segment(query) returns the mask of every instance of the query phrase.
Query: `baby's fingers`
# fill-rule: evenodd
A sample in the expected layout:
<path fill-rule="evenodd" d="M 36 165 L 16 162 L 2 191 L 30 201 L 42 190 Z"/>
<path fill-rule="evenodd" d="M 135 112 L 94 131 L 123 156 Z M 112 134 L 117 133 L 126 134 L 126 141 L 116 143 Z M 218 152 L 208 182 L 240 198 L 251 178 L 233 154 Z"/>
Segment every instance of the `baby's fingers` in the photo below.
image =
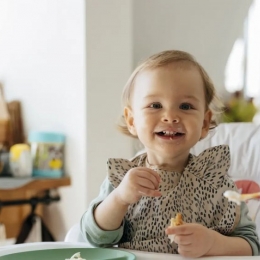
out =
<path fill-rule="evenodd" d="M 182 234 L 180 235 L 189 235 L 193 233 L 191 229 L 190 230 L 189 225 L 184 225 L 186 224 L 184 221 L 183 225 L 178 226 L 174 227 L 169 226 L 169 227 L 166 228 L 165 233 L 168 235 L 174 234 L 178 235 Z"/>
<path fill-rule="evenodd" d="M 143 177 L 139 177 L 137 180 L 137 184 L 142 187 L 145 188 L 156 190 L 158 190 L 159 186 L 159 184 L 157 183 L 155 183 L 151 180 Z"/>
<path fill-rule="evenodd" d="M 156 172 L 155 171 L 148 168 L 143 167 L 139 167 L 139 176 L 141 177 L 149 180 L 155 185 L 156 189 L 158 189 L 160 181 L 160 175 Z"/>
<path fill-rule="evenodd" d="M 159 190 L 144 188 L 146 187 L 140 187 L 139 192 L 140 194 L 145 196 L 152 197 L 160 197 L 162 195 L 160 191 Z"/>

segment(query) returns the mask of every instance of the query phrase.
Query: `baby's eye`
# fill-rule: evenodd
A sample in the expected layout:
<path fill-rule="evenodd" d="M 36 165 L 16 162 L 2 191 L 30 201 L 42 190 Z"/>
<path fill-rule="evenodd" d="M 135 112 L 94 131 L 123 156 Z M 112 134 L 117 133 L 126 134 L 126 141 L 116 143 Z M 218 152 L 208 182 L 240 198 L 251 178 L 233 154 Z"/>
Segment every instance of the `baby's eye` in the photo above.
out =
<path fill-rule="evenodd" d="M 151 108 L 158 109 L 162 108 L 162 105 L 159 103 L 154 103 L 149 106 Z"/>
<path fill-rule="evenodd" d="M 191 104 L 187 103 L 183 103 L 178 107 L 183 110 L 188 110 L 193 109 L 193 106 Z"/>

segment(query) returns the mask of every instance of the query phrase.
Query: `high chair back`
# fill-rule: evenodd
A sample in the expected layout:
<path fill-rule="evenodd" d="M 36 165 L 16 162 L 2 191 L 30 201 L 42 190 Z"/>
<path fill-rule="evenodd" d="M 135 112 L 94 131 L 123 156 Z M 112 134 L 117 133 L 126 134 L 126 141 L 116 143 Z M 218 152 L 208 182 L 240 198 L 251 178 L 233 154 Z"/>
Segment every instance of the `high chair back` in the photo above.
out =
<path fill-rule="evenodd" d="M 221 123 L 216 129 L 212 130 L 207 137 L 199 142 L 191 149 L 191 153 L 198 155 L 197 154 L 210 147 L 223 144 L 229 145 L 230 149 L 231 163 L 229 171 L 229 175 L 236 183 L 238 189 L 241 189 L 242 193 L 252 193 L 260 191 L 260 125 L 252 123 Z M 260 200 L 253 200 L 247 202 L 249 210 L 249 215 L 255 222 L 257 226 L 257 230 L 260 238 Z"/>

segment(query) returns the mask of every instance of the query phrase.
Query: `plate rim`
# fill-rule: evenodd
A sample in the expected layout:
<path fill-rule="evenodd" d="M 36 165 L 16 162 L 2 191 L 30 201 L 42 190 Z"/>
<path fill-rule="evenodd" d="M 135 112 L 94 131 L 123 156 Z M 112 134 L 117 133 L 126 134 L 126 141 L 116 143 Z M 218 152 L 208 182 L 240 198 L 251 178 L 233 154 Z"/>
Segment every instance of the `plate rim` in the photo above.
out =
<path fill-rule="evenodd" d="M 125 253 L 127 257 L 131 257 L 133 258 L 129 260 L 135 260 L 137 259 L 135 254 L 131 252 L 128 252 L 128 251 L 121 248 L 120 249 L 116 247 L 112 248 L 96 247 L 90 248 L 92 247 L 84 247 L 86 248 L 80 247 L 66 247 L 62 248 L 50 248 L 38 249 L 34 249 L 26 251 L 10 253 L 10 252 L 4 255 L 0 255 L 0 260 L 5 257 L 8 256 L 20 254 L 26 254 L 32 252 L 42 251 L 59 250 L 74 250 L 79 252 L 82 250 L 101 250 L 118 251 L 123 252 Z"/>

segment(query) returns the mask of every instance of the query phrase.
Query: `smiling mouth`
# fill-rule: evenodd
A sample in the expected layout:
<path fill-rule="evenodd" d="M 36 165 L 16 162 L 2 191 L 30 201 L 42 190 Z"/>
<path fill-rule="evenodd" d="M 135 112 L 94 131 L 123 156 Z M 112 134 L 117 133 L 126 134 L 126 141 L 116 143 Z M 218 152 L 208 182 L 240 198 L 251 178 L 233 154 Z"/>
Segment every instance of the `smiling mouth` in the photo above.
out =
<path fill-rule="evenodd" d="M 159 131 L 161 132 L 156 132 L 155 134 L 160 136 L 171 137 L 183 136 L 184 134 L 184 133 L 172 131 Z"/>

